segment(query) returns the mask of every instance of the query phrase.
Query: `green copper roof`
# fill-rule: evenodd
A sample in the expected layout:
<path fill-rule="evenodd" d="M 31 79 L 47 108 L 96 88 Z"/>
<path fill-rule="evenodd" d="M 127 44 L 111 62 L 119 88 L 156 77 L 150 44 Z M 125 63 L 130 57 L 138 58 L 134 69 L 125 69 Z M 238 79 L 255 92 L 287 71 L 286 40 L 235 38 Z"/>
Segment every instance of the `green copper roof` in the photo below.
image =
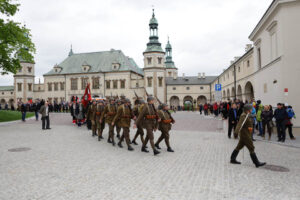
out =
<path fill-rule="evenodd" d="M 166 47 L 166 53 L 165 64 L 166 68 L 173 68 L 177 69 L 172 59 L 172 49 L 171 45 L 169 41 L 169 37 L 168 40 Z"/>
<path fill-rule="evenodd" d="M 150 20 L 149 25 L 158 25 L 158 22 L 156 18 L 155 19 L 154 8 L 153 11 L 152 18 Z"/>
<path fill-rule="evenodd" d="M 143 72 L 141 68 L 139 68 L 132 58 L 125 56 L 121 50 L 113 50 L 109 51 L 96 52 L 86 53 L 75 53 L 68 57 L 63 61 L 57 65 L 63 69 L 59 72 L 55 72 L 52 68 L 48 73 L 44 74 L 45 76 L 50 75 L 85 73 L 105 72 L 120 71 L 132 71 L 137 73 L 143 75 Z M 90 70 L 87 72 L 82 71 L 82 65 L 86 63 L 90 66 Z M 113 69 L 113 63 L 120 63 L 120 68 L 116 70 Z"/>
<path fill-rule="evenodd" d="M 146 52 L 164 52 L 162 48 L 160 47 L 162 46 L 150 45 L 148 46 L 147 44 L 147 47 L 145 51 Z"/>
<path fill-rule="evenodd" d="M 168 41 L 165 48 L 168 49 L 172 49 L 172 47 L 170 43 L 169 44 L 169 39 Z"/>
<path fill-rule="evenodd" d="M 14 86 L 0 86 L 0 91 L 14 91 Z"/>

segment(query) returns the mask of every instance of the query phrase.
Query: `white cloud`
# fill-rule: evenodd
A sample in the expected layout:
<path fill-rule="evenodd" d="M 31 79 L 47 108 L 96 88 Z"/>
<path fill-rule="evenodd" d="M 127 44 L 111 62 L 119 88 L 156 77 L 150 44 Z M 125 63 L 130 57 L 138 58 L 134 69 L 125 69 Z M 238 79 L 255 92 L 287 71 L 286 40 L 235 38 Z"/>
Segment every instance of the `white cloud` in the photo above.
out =
<path fill-rule="evenodd" d="M 171 1 L 167 0 L 85 0 L 26 0 L 21 2 L 20 10 L 15 19 L 20 22 L 26 22 L 27 27 L 31 29 L 33 40 L 36 45 L 37 52 L 35 56 L 36 68 L 36 76 L 40 77 L 51 69 L 56 63 L 60 63 L 67 55 L 72 43 L 74 52 L 87 52 L 108 50 L 112 48 L 121 50 L 128 56 L 133 57 L 140 67 L 143 67 L 143 57 L 141 53 L 145 50 L 149 35 L 148 25 L 151 15 L 151 5 L 155 5 L 155 13 L 159 23 L 159 39 L 164 49 L 168 34 L 173 48 L 173 59 L 180 72 L 189 75 L 195 75 L 199 72 L 204 72 L 208 75 L 216 75 L 226 68 L 233 57 L 243 55 L 245 44 L 249 43 L 248 36 L 267 8 L 272 0 L 249 0 L 245 1 L 231 0 L 216 0 L 212 1 L 202 0 L 187 0 L 183 1 L 175 0 Z M 12 75 L 0 77 L 0 85 L 6 85 L 13 84 Z"/>

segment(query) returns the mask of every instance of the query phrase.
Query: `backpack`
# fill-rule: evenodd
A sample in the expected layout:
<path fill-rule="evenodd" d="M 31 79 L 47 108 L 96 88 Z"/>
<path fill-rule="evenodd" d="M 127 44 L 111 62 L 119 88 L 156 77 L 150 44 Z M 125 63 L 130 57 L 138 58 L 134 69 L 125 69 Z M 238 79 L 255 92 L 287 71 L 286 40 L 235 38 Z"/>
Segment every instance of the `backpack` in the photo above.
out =
<path fill-rule="evenodd" d="M 290 119 L 294 117 L 295 114 L 294 111 L 290 108 L 287 109 L 288 117 L 289 119 L 290 117 Z"/>

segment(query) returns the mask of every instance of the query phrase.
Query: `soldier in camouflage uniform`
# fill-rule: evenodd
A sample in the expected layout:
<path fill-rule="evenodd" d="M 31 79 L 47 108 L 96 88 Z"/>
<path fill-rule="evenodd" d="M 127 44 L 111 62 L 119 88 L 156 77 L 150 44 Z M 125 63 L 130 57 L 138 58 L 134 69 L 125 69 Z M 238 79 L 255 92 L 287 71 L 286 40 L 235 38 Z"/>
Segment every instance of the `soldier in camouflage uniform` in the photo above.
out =
<path fill-rule="evenodd" d="M 95 119 L 97 103 L 95 99 L 92 100 L 92 106 L 91 104 L 88 108 L 87 115 L 87 119 L 91 121 L 92 129 L 92 135 L 93 137 L 96 136 L 96 123 Z"/>
<path fill-rule="evenodd" d="M 124 102 L 124 104 L 118 107 L 117 113 L 114 119 L 113 120 L 112 125 L 113 125 L 118 121 L 120 127 L 122 127 L 123 131 L 123 133 L 118 144 L 118 145 L 121 149 L 123 147 L 122 144 L 121 144 L 124 139 L 124 137 L 129 151 L 131 151 L 135 150 L 131 147 L 130 142 L 129 134 L 130 130 L 131 119 L 135 117 L 134 116 L 130 107 L 130 101 L 129 99 L 125 99 Z"/>
<path fill-rule="evenodd" d="M 160 153 L 155 147 L 154 144 L 154 136 L 153 131 L 156 131 L 157 127 L 157 124 L 160 120 L 157 115 L 156 108 L 155 110 L 154 103 L 154 97 L 150 96 L 148 96 L 147 101 L 147 105 L 146 103 L 142 110 L 139 114 L 138 118 L 137 118 L 135 127 L 136 127 L 143 124 L 147 132 L 147 135 L 143 144 L 141 151 L 146 153 L 150 151 L 146 150 L 146 145 L 148 142 L 149 139 L 150 141 L 150 143 L 153 150 L 154 155 L 156 155 Z"/>
<path fill-rule="evenodd" d="M 132 141 L 133 144 L 138 145 L 136 141 L 137 137 L 140 135 L 141 140 L 142 144 L 145 142 L 144 137 L 143 124 L 139 124 L 141 125 L 137 126 L 137 130 L 133 140 Z M 139 113 L 141 112 L 145 104 L 145 101 L 143 99 L 139 99 L 141 100 L 138 100 L 137 105 L 136 104 L 133 110 L 133 112 L 136 118 L 138 118 Z"/>
<path fill-rule="evenodd" d="M 110 99 L 109 104 L 105 106 L 104 112 L 102 112 L 101 117 L 101 121 L 102 123 L 104 116 L 105 118 L 105 122 L 108 124 L 109 128 L 109 132 L 108 143 L 112 143 L 113 146 L 115 146 L 114 135 L 114 125 L 112 125 L 112 122 L 116 114 L 117 110 L 114 99 Z"/>
<path fill-rule="evenodd" d="M 253 120 L 250 116 L 252 109 L 252 104 L 248 104 L 244 106 L 244 111 L 240 117 L 240 118 L 235 130 L 234 135 L 236 137 L 237 137 L 239 133 L 239 141 L 237 146 L 232 153 L 230 162 L 233 164 L 242 164 L 236 160 L 238 154 L 241 149 L 245 146 L 247 147 L 250 153 L 250 156 L 252 160 L 256 167 L 259 167 L 265 165 L 266 163 L 262 162 L 264 163 L 259 162 L 259 161 L 254 151 L 254 147 L 252 139 L 253 124 Z"/>
<path fill-rule="evenodd" d="M 102 134 L 103 130 L 101 120 L 101 115 L 104 111 L 104 102 L 101 100 L 99 100 L 97 105 L 95 115 L 96 113 L 95 121 L 96 119 L 96 124 L 98 132 L 98 140 L 99 142 L 102 138 L 103 140 Z"/>
<path fill-rule="evenodd" d="M 161 110 L 158 111 L 158 115 L 161 120 L 159 123 L 158 129 L 161 131 L 161 135 L 155 144 L 155 147 L 158 149 L 162 149 L 159 147 L 159 143 L 164 139 L 167 147 L 167 151 L 170 152 L 174 152 L 174 151 L 170 146 L 169 137 L 170 139 L 169 132 L 170 131 L 172 126 L 171 124 L 176 122 L 175 121 L 172 117 L 168 110 L 169 109 L 167 104 L 162 104 L 161 106 Z"/>

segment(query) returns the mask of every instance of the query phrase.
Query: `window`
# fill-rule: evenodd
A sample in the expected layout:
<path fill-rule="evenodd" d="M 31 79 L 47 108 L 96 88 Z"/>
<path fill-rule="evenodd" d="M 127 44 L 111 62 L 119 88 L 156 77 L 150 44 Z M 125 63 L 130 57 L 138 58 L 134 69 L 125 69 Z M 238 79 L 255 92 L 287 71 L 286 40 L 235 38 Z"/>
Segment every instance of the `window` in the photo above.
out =
<path fill-rule="evenodd" d="M 32 83 L 28 83 L 28 91 L 32 91 Z"/>
<path fill-rule="evenodd" d="M 93 77 L 93 83 L 92 88 L 95 89 L 99 89 L 100 85 L 99 77 L 95 77 L 94 79 Z"/>
<path fill-rule="evenodd" d="M 159 83 L 159 87 L 163 87 L 163 77 L 159 77 L 158 79 Z"/>
<path fill-rule="evenodd" d="M 60 82 L 60 89 L 63 90 L 64 90 L 65 83 L 64 82 Z"/>
<path fill-rule="evenodd" d="M 227 77 L 229 80 L 229 74 L 228 72 Z"/>
<path fill-rule="evenodd" d="M 52 83 L 48 83 L 48 91 L 52 91 Z"/>
<path fill-rule="evenodd" d="M 240 72 L 240 65 L 238 68 L 238 72 Z"/>
<path fill-rule="evenodd" d="M 106 88 L 109 89 L 110 89 L 110 80 L 107 80 L 106 83 Z"/>
<path fill-rule="evenodd" d="M 139 83 L 137 81 L 136 83 L 136 87 L 139 87 Z"/>
<path fill-rule="evenodd" d="M 257 55 L 258 53 L 257 57 L 258 55 L 258 67 L 260 70 L 261 66 L 261 50 L 259 47 L 257 50 Z M 249 65 L 250 67 L 250 64 Z"/>
<path fill-rule="evenodd" d="M 176 90 L 176 87 L 173 87 L 173 90 Z"/>
<path fill-rule="evenodd" d="M 82 78 L 81 81 L 81 88 L 83 91 L 86 87 L 88 83 L 88 78 Z"/>
<path fill-rule="evenodd" d="M 73 78 L 72 80 L 71 78 L 71 90 L 77 90 L 78 88 L 78 79 L 77 78 Z"/>
<path fill-rule="evenodd" d="M 250 67 L 250 60 L 247 60 L 247 67 Z"/>
<path fill-rule="evenodd" d="M 190 90 L 190 87 L 186 87 L 186 90 Z"/>
<path fill-rule="evenodd" d="M 118 87 L 118 81 L 117 80 L 113 80 L 113 89 L 117 89 Z"/>
<path fill-rule="evenodd" d="M 32 67 L 28 67 L 28 72 L 31 73 L 32 69 Z"/>
<path fill-rule="evenodd" d="M 168 72 L 168 76 L 171 77 L 172 73 L 173 72 Z"/>
<path fill-rule="evenodd" d="M 201 85 L 200 90 L 203 90 L 205 88 L 202 86 Z"/>
<path fill-rule="evenodd" d="M 54 84 L 54 91 L 58 91 L 58 83 L 56 81 Z"/>
<path fill-rule="evenodd" d="M 153 59 L 148 57 L 147 60 L 148 65 L 150 65 L 152 60 Z"/>
<path fill-rule="evenodd" d="M 121 80 L 121 86 L 120 86 L 123 90 L 125 87 L 125 80 Z"/>
<path fill-rule="evenodd" d="M 152 87 L 152 77 L 147 77 L 148 85 L 148 87 Z"/>
<path fill-rule="evenodd" d="M 2 95 L 4 95 L 4 92 L 2 92 Z"/>
<path fill-rule="evenodd" d="M 39 92 L 41 89 L 39 85 L 38 90 Z"/>
<path fill-rule="evenodd" d="M 13 94 L 13 92 L 10 93 Z"/>
<path fill-rule="evenodd" d="M 161 64 L 162 62 L 162 58 L 160 56 L 158 59 L 158 64 Z"/>

